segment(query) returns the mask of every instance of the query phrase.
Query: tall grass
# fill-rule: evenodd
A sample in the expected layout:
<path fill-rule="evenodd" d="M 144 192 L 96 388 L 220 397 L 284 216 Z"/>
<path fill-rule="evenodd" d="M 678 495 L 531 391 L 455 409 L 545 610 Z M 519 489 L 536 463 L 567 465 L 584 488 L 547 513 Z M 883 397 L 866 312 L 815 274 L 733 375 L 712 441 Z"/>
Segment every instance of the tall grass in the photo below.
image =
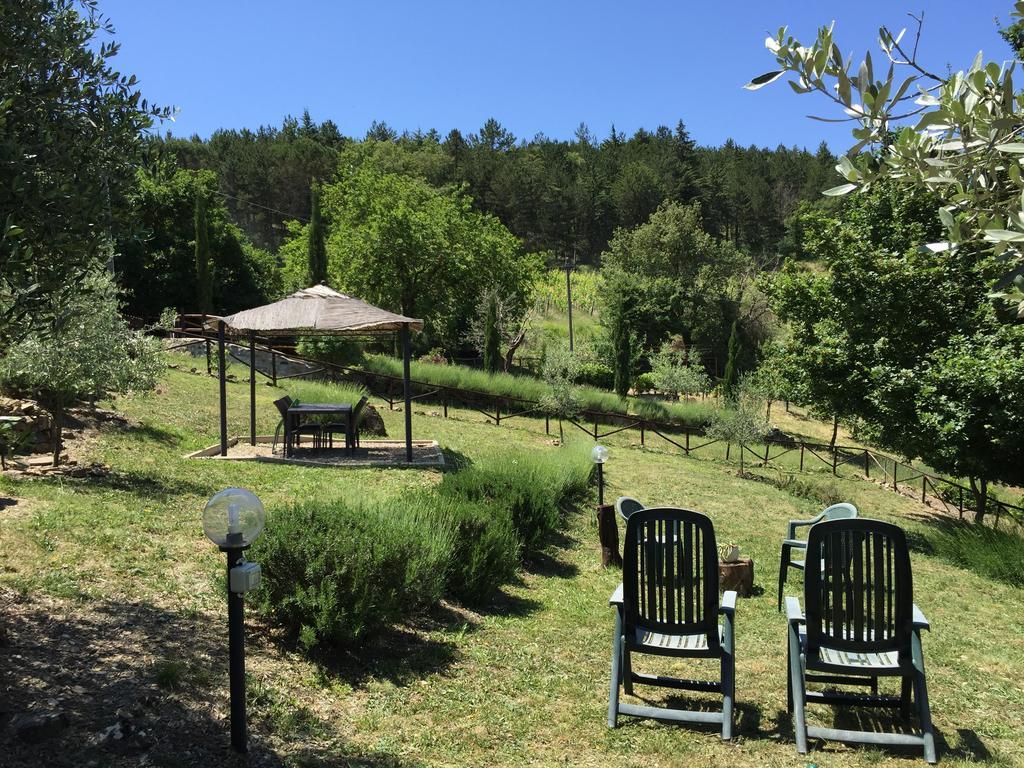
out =
<path fill-rule="evenodd" d="M 436 365 L 413 360 L 411 367 L 411 378 L 432 385 L 464 390 L 491 396 L 539 402 L 549 394 L 549 388 L 544 382 L 534 378 L 503 373 L 491 373 L 461 365 Z M 577 390 L 585 410 L 620 415 L 633 415 L 655 420 L 694 426 L 704 425 L 708 422 L 712 410 L 709 406 L 696 402 L 669 402 L 630 397 L 623 400 L 614 393 L 593 387 L 579 386 Z M 369 372 L 402 377 L 402 361 L 380 354 L 366 357 L 364 366 Z"/>
<path fill-rule="evenodd" d="M 979 525 L 955 522 L 941 525 L 926 532 L 925 537 L 935 555 L 951 563 L 972 571 L 982 576 L 999 580 L 1018 587 L 1024 587 L 1024 538 L 1019 533 L 996 530 Z"/>

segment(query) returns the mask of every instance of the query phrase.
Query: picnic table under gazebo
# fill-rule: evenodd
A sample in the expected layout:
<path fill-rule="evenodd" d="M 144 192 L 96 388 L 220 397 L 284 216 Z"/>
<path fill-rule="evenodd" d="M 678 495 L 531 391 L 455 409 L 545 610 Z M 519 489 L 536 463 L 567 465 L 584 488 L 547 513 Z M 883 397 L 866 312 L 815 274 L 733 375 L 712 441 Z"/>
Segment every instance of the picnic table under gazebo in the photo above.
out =
<path fill-rule="evenodd" d="M 282 300 L 222 317 L 209 317 L 206 322 L 206 328 L 216 331 L 218 339 L 220 402 L 220 455 L 227 458 L 229 445 L 227 426 L 227 400 L 225 346 L 230 336 L 246 338 L 250 349 L 250 445 L 256 447 L 256 338 L 281 338 L 311 336 L 358 337 L 400 335 L 402 348 L 405 437 L 405 462 L 413 464 L 413 451 L 410 372 L 411 332 L 423 330 L 423 321 L 384 310 L 321 284 L 295 292 Z M 340 413 L 347 407 L 351 413 L 352 404 L 316 404 L 329 410 L 333 407 Z"/>

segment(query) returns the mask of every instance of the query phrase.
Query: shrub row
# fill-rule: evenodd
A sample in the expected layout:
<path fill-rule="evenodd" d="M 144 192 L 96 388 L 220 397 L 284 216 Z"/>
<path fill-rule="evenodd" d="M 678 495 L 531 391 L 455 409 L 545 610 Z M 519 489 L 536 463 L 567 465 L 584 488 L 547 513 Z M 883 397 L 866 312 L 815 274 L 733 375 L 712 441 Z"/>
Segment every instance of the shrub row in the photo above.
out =
<path fill-rule="evenodd" d="M 349 644 L 408 617 L 447 595 L 466 602 L 484 601 L 513 576 L 523 557 L 530 555 L 561 522 L 564 509 L 586 496 L 592 466 L 583 453 L 567 449 L 547 454 L 510 453 L 489 466 L 472 466 L 444 476 L 438 487 L 414 490 L 383 502 L 355 504 L 339 501 L 324 503 L 309 501 L 274 511 L 252 553 L 264 570 L 264 585 L 257 594 L 259 608 L 282 623 L 307 649 L 320 644 L 335 646 Z"/>
<path fill-rule="evenodd" d="M 462 365 L 437 365 L 414 360 L 411 365 L 411 379 L 432 385 L 472 391 L 496 397 L 514 398 L 539 403 L 549 392 L 547 384 L 539 379 L 506 373 L 492 373 Z M 710 420 L 711 408 L 704 403 L 658 401 L 645 398 L 629 397 L 623 400 L 612 392 L 592 386 L 582 385 L 576 388 L 584 409 L 608 414 L 641 416 L 648 419 L 692 426 L 703 426 Z M 398 359 L 381 355 L 370 355 L 364 360 L 363 367 L 369 372 L 401 377 L 403 364 Z M 601 372 L 595 368 L 586 372 L 593 382 L 601 379 Z"/>

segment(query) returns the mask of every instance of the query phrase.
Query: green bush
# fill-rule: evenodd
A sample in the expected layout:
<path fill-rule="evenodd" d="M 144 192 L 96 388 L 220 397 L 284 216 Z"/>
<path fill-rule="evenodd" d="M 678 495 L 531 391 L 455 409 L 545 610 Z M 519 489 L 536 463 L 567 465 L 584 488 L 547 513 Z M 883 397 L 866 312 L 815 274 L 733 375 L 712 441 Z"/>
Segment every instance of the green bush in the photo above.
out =
<path fill-rule="evenodd" d="M 265 574 L 263 587 L 257 592 L 260 609 L 274 616 L 308 647 L 315 644 L 344 645 L 381 629 L 438 600 L 443 593 L 454 547 L 452 525 L 439 525 L 415 496 L 378 505 L 353 506 L 342 502 L 306 502 L 274 512 L 265 532 L 253 548 L 253 559 L 261 563 Z"/>
<path fill-rule="evenodd" d="M 996 530 L 976 524 L 950 523 L 928 531 L 925 536 L 935 555 L 953 564 L 970 570 L 982 576 L 1002 581 L 1018 587 L 1024 587 L 1024 539 L 1017 533 Z"/>
<path fill-rule="evenodd" d="M 563 510 L 588 492 L 592 465 L 582 451 L 564 449 L 539 455 L 517 452 L 497 457 L 491 467 L 473 466 L 445 475 L 436 488 L 412 490 L 394 499 L 359 506 L 338 502 L 306 502 L 273 513 L 264 535 L 254 547 L 253 558 L 264 565 L 264 585 L 257 594 L 259 609 L 277 618 L 307 650 L 320 644 L 337 646 L 353 643 L 437 601 L 445 593 L 469 603 L 484 600 L 514 575 L 523 555 L 531 553 L 561 523 Z"/>
<path fill-rule="evenodd" d="M 601 363 L 591 362 L 585 362 L 580 365 L 578 378 L 578 382 L 583 385 L 604 389 L 612 389 L 614 386 L 614 371 L 609 367 Z"/>
<path fill-rule="evenodd" d="M 566 449 L 555 454 L 539 457 L 524 452 L 512 454 L 501 462 L 485 467 L 473 467 L 446 476 L 439 488 L 440 494 L 486 503 L 495 515 L 500 508 L 508 511 L 512 525 L 521 544 L 523 555 L 529 555 L 537 549 L 543 538 L 558 528 L 562 518 L 562 510 L 569 504 L 581 498 L 587 492 L 592 466 L 582 453 Z"/>
<path fill-rule="evenodd" d="M 500 506 L 493 507 L 481 502 L 473 502 L 453 495 L 446 497 L 431 491 L 427 501 L 441 510 L 453 529 L 454 548 L 447 578 L 447 593 L 468 603 L 480 602 L 513 577 L 520 561 L 520 544 L 509 510 Z"/>

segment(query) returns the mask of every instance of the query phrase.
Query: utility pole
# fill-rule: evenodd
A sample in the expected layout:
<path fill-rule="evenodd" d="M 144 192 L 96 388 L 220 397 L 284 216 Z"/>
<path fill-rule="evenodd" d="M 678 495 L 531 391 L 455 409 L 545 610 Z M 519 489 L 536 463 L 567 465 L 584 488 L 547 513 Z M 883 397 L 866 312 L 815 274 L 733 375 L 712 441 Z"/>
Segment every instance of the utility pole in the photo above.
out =
<path fill-rule="evenodd" d="M 568 259 L 565 266 L 566 272 L 567 306 L 568 308 L 568 324 L 569 346 L 570 353 L 574 350 L 574 335 L 573 330 L 572 307 L 571 278 L 572 267 L 575 260 L 575 246 L 571 263 Z"/>

